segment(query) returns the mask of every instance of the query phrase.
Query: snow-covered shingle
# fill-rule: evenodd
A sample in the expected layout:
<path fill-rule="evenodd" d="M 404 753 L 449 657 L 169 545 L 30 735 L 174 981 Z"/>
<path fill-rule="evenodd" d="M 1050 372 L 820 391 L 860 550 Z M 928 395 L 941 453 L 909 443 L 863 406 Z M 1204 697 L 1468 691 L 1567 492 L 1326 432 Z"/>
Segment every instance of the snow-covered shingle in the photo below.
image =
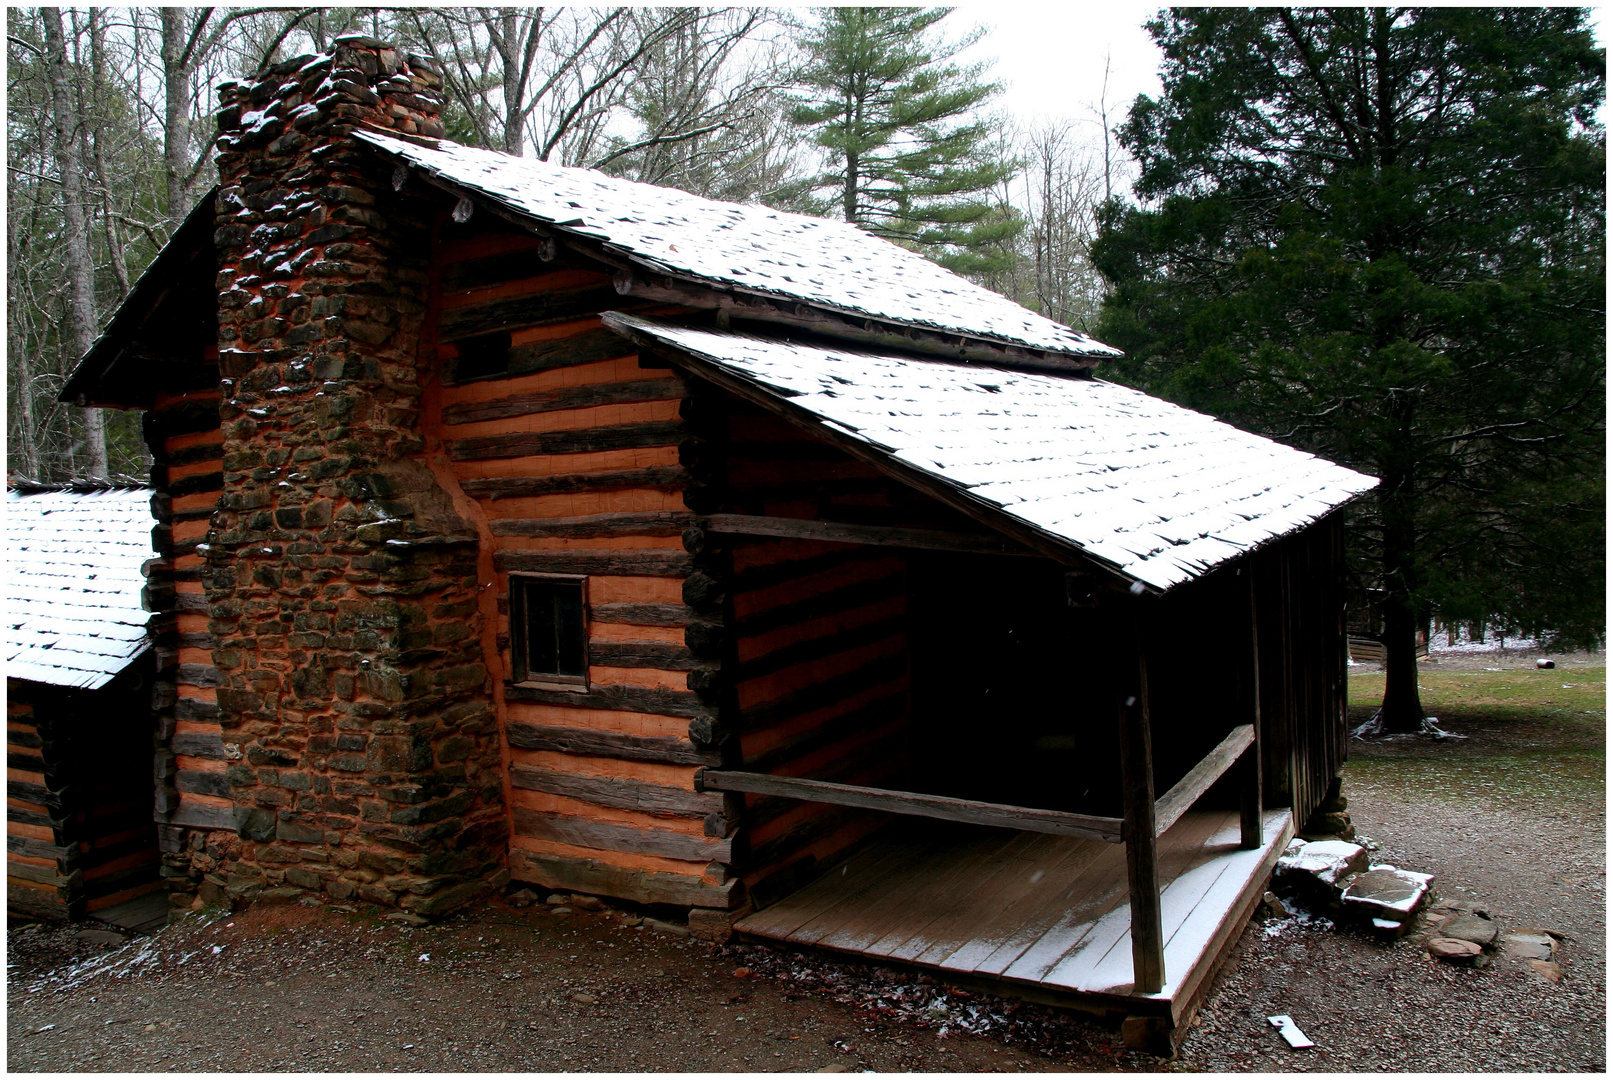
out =
<path fill-rule="evenodd" d="M 627 181 L 592 170 L 571 168 L 443 141 L 434 149 L 362 129 L 356 136 L 414 165 L 563 231 L 603 241 L 650 270 L 900 324 L 1066 354 L 1091 357 L 1118 356 L 1119 351 L 1032 312 L 909 251 L 846 223 L 709 199 L 668 188 Z"/>
<path fill-rule="evenodd" d="M 1130 578 L 1162 590 L 1189 581 L 1267 541 L 1298 530 L 1378 483 L 1373 478 L 1132 389 L 1096 379 L 1073 379 L 681 327 L 611 312 L 605 322 L 718 365 L 874 448 L 1112 566 Z"/>
<path fill-rule="evenodd" d="M 107 684 L 149 646 L 148 613 L 141 608 L 142 563 L 151 557 L 150 490 L 117 488 L 88 491 L 7 492 L 5 507 L 6 604 L 5 675 L 59 686 L 93 689 Z"/>

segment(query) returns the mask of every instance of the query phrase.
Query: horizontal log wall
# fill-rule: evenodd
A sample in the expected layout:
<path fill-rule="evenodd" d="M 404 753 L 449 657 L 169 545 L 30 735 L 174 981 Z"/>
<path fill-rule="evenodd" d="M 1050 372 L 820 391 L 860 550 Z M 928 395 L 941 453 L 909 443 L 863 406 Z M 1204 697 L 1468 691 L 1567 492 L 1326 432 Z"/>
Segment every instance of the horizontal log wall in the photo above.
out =
<path fill-rule="evenodd" d="M 737 769 L 873 786 L 899 785 L 907 767 L 908 659 L 905 557 L 900 549 L 804 539 L 738 536 L 729 539 L 732 563 L 730 615 L 734 640 L 731 671 L 733 726 L 738 736 Z M 976 530 L 838 451 L 778 419 L 726 398 L 721 502 L 713 511 L 795 518 Z M 877 812 L 750 794 L 745 799 L 743 878 L 756 903 L 764 906 L 798 886 L 889 818 Z"/>
<path fill-rule="evenodd" d="M 8 679 L 8 903 L 12 910 L 34 917 L 69 918 L 98 910 L 157 888 L 159 855 L 151 808 L 151 784 L 144 757 L 150 742 L 151 657 L 143 657 L 107 686 L 97 690 L 65 689 Z"/>
<path fill-rule="evenodd" d="M 163 849 L 176 857 L 186 843 L 187 829 L 235 831 L 236 817 L 225 770 L 230 759 L 222 737 L 217 701 L 220 676 L 212 661 L 215 646 L 202 579 L 204 561 L 198 549 L 205 541 L 223 485 L 223 440 L 219 415 L 220 396 L 215 375 L 213 388 L 180 393 L 159 393 L 144 419 L 145 439 L 154 456 L 153 545 L 157 557 L 147 564 L 146 603 L 152 612 L 158 671 L 152 700 L 155 716 L 155 817 L 163 825 Z M 207 359 L 216 368 L 216 345 Z"/>
<path fill-rule="evenodd" d="M 689 478 L 680 449 L 692 437 L 683 417 L 684 381 L 667 369 L 641 367 L 632 346 L 602 327 L 596 313 L 622 304 L 607 269 L 545 248 L 532 237 L 475 220 L 442 228 L 436 262 L 439 389 L 425 400 L 427 435 L 439 440 L 450 479 L 474 504 L 499 599 L 497 629 L 487 663 L 503 684 L 497 701 L 507 763 L 512 877 L 553 889 L 572 889 L 646 902 L 728 907 L 738 896 L 731 873 L 735 832 L 722 796 L 694 792 L 694 769 L 720 761 L 713 706 L 690 686 L 716 667 L 691 651 L 685 634 L 697 623 L 696 637 L 716 624 L 686 604 L 683 583 L 699 564 L 681 540 L 693 517 L 683 497 Z M 509 596 L 512 573 L 576 574 L 587 577 L 589 663 L 587 688 L 511 684 Z"/>

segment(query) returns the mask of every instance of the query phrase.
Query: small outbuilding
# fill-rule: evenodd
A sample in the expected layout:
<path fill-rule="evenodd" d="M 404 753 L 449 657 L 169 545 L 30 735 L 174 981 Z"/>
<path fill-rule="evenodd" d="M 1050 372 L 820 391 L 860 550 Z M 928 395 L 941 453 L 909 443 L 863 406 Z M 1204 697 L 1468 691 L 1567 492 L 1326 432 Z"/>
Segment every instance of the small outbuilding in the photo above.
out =
<path fill-rule="evenodd" d="M 438 914 L 512 880 L 688 910 L 692 929 L 801 943 L 926 967 L 953 978 L 1131 1017 L 1139 1040 L 1177 1033 L 1254 906 L 1281 847 L 1323 798 L 1344 760 L 1343 506 L 1375 480 L 1100 378 L 1113 350 L 846 224 L 727 203 L 445 141 L 431 64 L 355 36 L 225 90 L 217 145 L 221 184 L 163 251 L 65 388 L 82 405 L 144 409 L 160 523 L 147 592 L 160 612 L 172 771 L 155 801 L 164 851 L 187 854 L 206 903 L 318 894 Z"/>
<path fill-rule="evenodd" d="M 8 733 L 7 909 L 36 918 L 75 918 L 132 900 L 159 888 L 159 857 L 152 814 L 153 662 L 147 612 L 142 608 L 143 563 L 150 555 L 150 489 L 89 482 L 69 485 L 9 484 L 5 508 L 5 651 Z"/>

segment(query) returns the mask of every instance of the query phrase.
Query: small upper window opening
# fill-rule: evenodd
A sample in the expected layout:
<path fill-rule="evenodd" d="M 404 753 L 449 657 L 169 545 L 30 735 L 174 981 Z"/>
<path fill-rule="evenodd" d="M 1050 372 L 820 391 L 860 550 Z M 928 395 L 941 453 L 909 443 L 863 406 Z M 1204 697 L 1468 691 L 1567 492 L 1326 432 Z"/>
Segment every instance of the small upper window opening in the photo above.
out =
<path fill-rule="evenodd" d="M 510 609 L 512 681 L 518 683 L 549 683 L 587 689 L 588 658 L 585 578 L 512 575 L 510 579 Z"/>

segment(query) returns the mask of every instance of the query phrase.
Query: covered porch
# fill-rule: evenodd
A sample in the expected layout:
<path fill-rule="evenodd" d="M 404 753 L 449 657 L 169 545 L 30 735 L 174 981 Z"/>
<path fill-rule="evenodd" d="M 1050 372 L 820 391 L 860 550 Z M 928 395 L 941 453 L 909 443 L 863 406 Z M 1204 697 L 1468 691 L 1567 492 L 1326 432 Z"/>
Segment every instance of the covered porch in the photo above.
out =
<path fill-rule="evenodd" d="M 1128 1040 L 1163 1047 L 1191 1017 L 1222 958 L 1259 902 L 1275 860 L 1295 831 L 1289 810 L 1265 811 L 1259 847 L 1243 848 L 1238 813 L 1229 811 L 1189 811 L 1158 839 L 1158 960 L 1163 966 L 1163 983 L 1151 993 L 1137 988 L 1132 970 L 1138 941 L 1152 949 L 1152 935 L 1135 936 L 1125 854 L 1120 846 L 1087 839 L 937 822 L 899 821 L 802 890 L 736 923 L 736 931 L 752 937 L 848 953 L 944 973 L 947 980 L 985 991 L 1129 1017 Z"/>

